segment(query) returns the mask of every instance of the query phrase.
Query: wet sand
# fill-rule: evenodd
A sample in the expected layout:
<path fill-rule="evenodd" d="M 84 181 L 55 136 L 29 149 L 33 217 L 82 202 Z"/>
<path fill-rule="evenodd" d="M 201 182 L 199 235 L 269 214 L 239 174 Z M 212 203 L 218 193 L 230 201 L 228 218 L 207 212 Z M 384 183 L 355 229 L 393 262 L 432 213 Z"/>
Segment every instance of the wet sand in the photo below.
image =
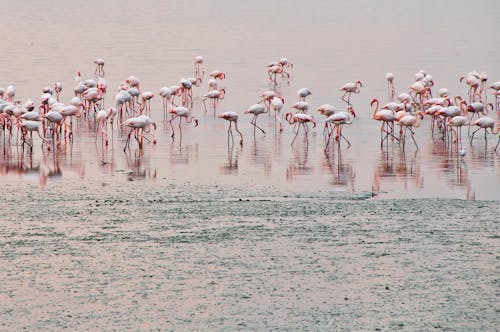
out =
<path fill-rule="evenodd" d="M 500 324 L 498 312 L 498 202 L 431 199 L 373 200 L 370 193 L 355 194 L 274 192 L 262 196 L 262 191 L 245 188 L 165 183 L 133 181 L 103 186 L 97 183 L 74 187 L 69 193 L 62 182 L 49 192 L 20 183 L 7 183 L 3 189 L 13 194 L 5 196 L 0 240 L 2 273 L 0 300 L 1 330 L 59 330 L 64 328 L 78 330 L 304 330 L 326 331 L 369 330 L 442 330 L 446 331 L 495 330 Z"/>

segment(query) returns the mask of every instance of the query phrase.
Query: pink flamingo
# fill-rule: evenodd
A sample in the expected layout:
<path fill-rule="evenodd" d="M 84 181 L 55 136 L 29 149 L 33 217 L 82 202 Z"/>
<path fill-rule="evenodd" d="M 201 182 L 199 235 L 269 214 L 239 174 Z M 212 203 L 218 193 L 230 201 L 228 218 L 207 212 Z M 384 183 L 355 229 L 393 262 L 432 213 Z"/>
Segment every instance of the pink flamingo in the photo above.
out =
<path fill-rule="evenodd" d="M 181 139 L 182 139 L 182 135 L 181 122 L 182 118 L 186 118 L 186 123 L 190 123 L 194 120 L 194 126 L 197 127 L 199 122 L 197 117 L 191 114 L 191 112 L 186 107 L 182 106 L 178 106 L 168 111 L 172 114 L 172 118 L 169 122 L 172 130 L 172 134 L 171 137 L 173 138 L 175 134 L 174 127 L 173 129 L 172 121 L 177 118 L 179 118 L 179 130 Z"/>
<path fill-rule="evenodd" d="M 260 104 L 254 104 L 244 111 L 244 114 L 250 114 L 254 115 L 250 123 L 254 126 L 254 138 L 256 129 L 257 128 L 262 131 L 263 135 L 266 132 L 260 127 L 256 124 L 256 122 L 258 115 L 265 113 L 267 113 L 266 107 L 264 105 Z"/>
<path fill-rule="evenodd" d="M 354 83 L 348 83 L 339 89 L 340 91 L 344 91 L 344 95 L 340 98 L 349 105 L 350 105 L 350 98 L 352 93 L 357 94 L 360 92 L 360 88 L 362 87 L 362 83 L 359 79 Z M 347 94 L 347 99 L 348 100 L 344 99 Z"/>
<path fill-rule="evenodd" d="M 279 124 L 279 131 L 282 132 L 283 130 L 283 128 L 280 113 L 284 106 L 285 101 L 284 100 L 283 98 L 279 97 L 273 97 L 271 101 L 270 106 L 275 112 L 275 125 L 277 121 Z"/>
<path fill-rule="evenodd" d="M 156 123 L 151 120 L 148 116 L 144 115 L 139 115 L 141 116 L 130 118 L 128 119 L 121 124 L 122 128 L 124 126 L 131 128 L 131 129 L 127 137 L 127 140 L 125 144 L 124 151 L 130 146 L 130 138 L 133 132 L 135 132 L 135 137 L 139 145 L 139 149 L 143 149 L 143 143 L 144 133 L 150 133 L 152 137 L 153 144 L 156 144 L 156 140 L 153 133 L 151 131 L 151 125 L 155 131 L 156 129 Z"/>
<path fill-rule="evenodd" d="M 495 121 L 492 119 L 488 117 L 483 117 L 473 122 L 473 125 L 480 127 L 474 131 L 473 132 L 471 138 L 470 143 L 472 146 L 473 139 L 476 132 L 484 128 L 484 132 L 485 144 L 487 144 L 487 130 L 490 129 L 491 133 L 496 135 L 499 131 L 499 126 L 497 125 L 495 129 Z"/>
<path fill-rule="evenodd" d="M 238 130 L 237 124 L 238 120 L 238 114 L 234 112 L 225 112 L 216 116 L 219 118 L 221 118 L 226 120 L 229 121 L 228 134 L 228 147 L 229 145 L 229 138 L 231 137 L 232 144 L 234 144 L 234 140 L 232 130 L 232 124 L 234 123 L 235 130 L 240 136 L 240 145 L 243 145 L 243 137 L 242 133 Z"/>
<path fill-rule="evenodd" d="M 61 82 L 56 82 L 54 85 L 54 89 L 56 96 L 57 101 L 59 101 L 60 95 L 61 92 L 63 87 Z"/>
<path fill-rule="evenodd" d="M 211 77 L 216 78 L 214 79 L 219 79 L 221 80 L 226 78 L 226 74 L 223 72 L 219 70 L 214 70 L 208 75 Z"/>
<path fill-rule="evenodd" d="M 214 115 L 216 111 L 216 106 L 218 102 L 218 100 L 223 99 L 224 99 L 225 95 L 225 91 L 226 92 L 224 88 L 221 88 L 217 90 L 212 90 L 205 94 L 202 100 L 204 107 L 206 113 L 207 111 L 206 104 L 205 100 L 210 99 L 213 101 L 213 105 Z"/>
<path fill-rule="evenodd" d="M 107 110 L 99 110 L 96 115 L 96 119 L 97 123 L 96 130 L 102 129 L 101 130 L 101 136 L 106 145 L 108 145 L 109 141 L 108 140 L 107 128 L 108 118 L 109 118 L 113 117 L 114 113 L 114 108 L 110 108 L 106 111 Z M 96 136 L 96 141 L 97 139 L 97 134 Z"/>
<path fill-rule="evenodd" d="M 388 83 L 388 97 L 390 101 L 393 101 L 394 99 L 395 94 L 394 79 L 394 74 L 389 72 L 389 73 L 386 74 L 386 79 Z"/>
<path fill-rule="evenodd" d="M 305 101 L 305 98 L 313 93 L 307 88 L 300 88 L 297 93 L 299 98 L 299 101 Z"/>
<path fill-rule="evenodd" d="M 402 137 L 403 146 L 403 150 L 404 150 L 406 141 L 406 135 L 408 129 L 410 131 L 410 135 L 418 151 L 419 148 L 414 137 L 414 128 L 419 127 L 423 116 L 421 111 L 419 111 L 414 114 L 416 115 L 408 114 L 399 119 L 398 123 L 401 125 L 404 130 Z"/>
<path fill-rule="evenodd" d="M 42 148 L 44 143 L 48 143 L 48 141 L 43 137 L 42 136 L 40 132 L 40 128 L 41 122 L 28 120 L 23 122 L 18 122 L 17 126 L 21 131 L 22 134 L 21 139 L 23 144 L 23 148 L 24 148 L 24 144 L 27 144 L 30 148 L 31 151 L 33 147 L 32 134 L 33 132 L 37 132 L 38 135 L 42 141 Z M 28 142 L 26 136 L 29 131 L 30 135 L 31 142 Z"/>
<path fill-rule="evenodd" d="M 195 75 L 196 77 L 200 77 L 204 75 L 204 60 L 202 56 L 196 56 L 194 59 L 195 71 Z"/>
<path fill-rule="evenodd" d="M 479 76 L 474 75 L 473 73 L 469 73 L 468 75 L 464 75 L 460 76 L 459 81 L 462 82 L 465 80 L 465 83 L 470 86 L 468 93 L 469 98 L 469 102 L 471 102 L 476 101 L 474 97 L 477 93 L 477 91 L 480 85 L 480 81 Z"/>
<path fill-rule="evenodd" d="M 96 66 L 95 73 L 96 77 L 104 77 L 104 60 L 100 58 L 98 58 L 93 61 Z"/>
<path fill-rule="evenodd" d="M 380 129 L 381 133 L 381 141 L 380 145 L 382 149 L 384 140 L 388 139 L 389 135 L 398 140 L 393 134 L 393 124 L 396 118 L 394 111 L 387 109 L 379 109 L 379 101 L 377 98 L 373 98 L 370 104 L 373 109 L 373 104 L 376 104 L 376 106 L 373 110 L 372 115 L 372 119 L 383 122 Z"/>
<path fill-rule="evenodd" d="M 316 126 L 316 121 L 315 121 L 313 116 L 307 114 L 301 113 L 294 114 L 290 112 L 286 113 L 285 118 L 288 123 L 292 125 L 296 123 L 300 124 L 296 127 L 295 131 L 295 135 L 291 143 L 292 147 L 293 145 L 295 140 L 299 133 L 301 125 L 304 129 L 306 140 L 307 146 L 308 144 L 308 134 L 309 130 L 307 126 L 307 124 L 312 122 L 313 124 L 313 128 L 317 127 Z"/>
<path fill-rule="evenodd" d="M 142 114 L 144 110 L 146 114 L 149 115 L 150 115 L 151 111 L 150 101 L 154 96 L 154 95 L 152 92 L 148 91 L 142 93 L 141 92 L 141 97 L 142 101 L 141 101 L 139 114 Z"/>
<path fill-rule="evenodd" d="M 356 114 L 352 106 L 353 105 L 349 105 L 346 111 L 336 112 L 332 114 L 326 119 L 326 123 L 332 125 L 332 127 L 328 134 L 327 142 L 325 148 L 325 152 L 330 142 L 331 134 L 332 136 L 334 129 L 336 132 L 336 138 L 335 138 L 339 145 L 342 138 L 346 141 L 349 148 L 351 145 L 350 141 L 342 134 L 343 125 L 348 125 L 352 124 L 352 119 L 351 115 L 355 118 Z"/>
<path fill-rule="evenodd" d="M 269 79 L 275 84 L 273 85 L 277 85 L 277 79 L 276 81 L 277 74 L 285 75 L 285 73 L 288 78 L 291 76 L 285 71 L 284 72 L 283 66 L 278 64 L 279 65 L 274 65 L 268 68 L 268 73 Z"/>

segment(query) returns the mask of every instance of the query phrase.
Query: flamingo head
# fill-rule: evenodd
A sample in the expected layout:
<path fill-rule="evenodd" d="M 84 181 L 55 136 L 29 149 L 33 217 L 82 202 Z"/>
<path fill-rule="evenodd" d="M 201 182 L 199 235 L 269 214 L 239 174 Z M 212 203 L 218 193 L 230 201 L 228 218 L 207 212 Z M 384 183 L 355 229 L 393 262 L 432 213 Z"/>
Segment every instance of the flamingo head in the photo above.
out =
<path fill-rule="evenodd" d="M 360 87 L 362 87 L 362 83 L 359 79 L 358 81 L 357 79 L 356 84 L 359 84 Z"/>
<path fill-rule="evenodd" d="M 197 127 L 199 123 L 199 122 L 198 118 L 193 116 L 194 124 L 195 122 L 195 127 Z"/>
<path fill-rule="evenodd" d="M 459 82 L 462 82 L 466 77 L 467 76 L 463 75 L 461 77 L 460 75 Z"/>
<path fill-rule="evenodd" d="M 287 112 L 285 115 L 286 122 L 287 121 L 289 121 L 289 117 L 290 119 L 292 117 L 292 113 L 291 112 Z"/>
<path fill-rule="evenodd" d="M 378 99 L 377 98 L 373 98 L 370 103 L 371 107 L 374 103 L 378 103 Z"/>
<path fill-rule="evenodd" d="M 317 127 L 316 126 L 316 121 L 315 120 L 311 115 L 312 120 L 311 121 L 313 124 L 313 128 Z"/>
<path fill-rule="evenodd" d="M 354 109 L 351 104 L 350 106 L 349 104 L 348 110 L 353 116 L 355 119 L 356 115 L 356 114 Z"/>

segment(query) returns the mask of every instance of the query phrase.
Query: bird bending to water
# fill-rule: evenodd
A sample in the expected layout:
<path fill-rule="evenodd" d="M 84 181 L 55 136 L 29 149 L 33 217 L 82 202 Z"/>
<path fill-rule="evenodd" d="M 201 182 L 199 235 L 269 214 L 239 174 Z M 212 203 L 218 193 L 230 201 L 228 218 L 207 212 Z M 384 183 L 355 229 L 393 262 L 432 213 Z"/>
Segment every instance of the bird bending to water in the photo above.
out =
<path fill-rule="evenodd" d="M 105 72 L 104 71 L 104 60 L 100 58 L 98 58 L 94 60 L 94 62 L 96 65 L 95 73 L 96 77 L 104 77 Z"/>
<path fill-rule="evenodd" d="M 130 118 L 128 119 L 121 124 L 122 128 L 124 126 L 131 128 L 131 129 L 127 137 L 127 140 L 124 148 L 124 152 L 130 145 L 130 138 L 133 132 L 135 132 L 135 137 L 139 145 L 139 149 L 142 149 L 143 143 L 144 133 L 150 133 L 152 137 L 154 145 L 156 144 L 156 140 L 153 133 L 151 131 L 151 125 L 155 131 L 156 129 L 156 123 L 151 120 L 148 116 L 144 115 L 139 115 L 141 116 Z"/>
<path fill-rule="evenodd" d="M 262 114 L 267 112 L 266 108 L 264 105 L 260 104 L 254 104 L 244 111 L 244 114 L 251 114 L 253 115 L 252 119 L 250 123 L 254 126 L 254 137 L 255 135 L 256 128 L 257 128 L 262 131 L 263 135 L 266 132 L 260 127 L 256 124 L 257 119 L 258 115 Z"/>
<path fill-rule="evenodd" d="M 191 113 L 186 107 L 182 106 L 178 106 L 168 111 L 172 114 L 172 117 L 170 121 L 169 121 L 172 131 L 171 137 L 173 138 L 175 136 L 175 132 L 172 123 L 174 119 L 179 118 L 179 131 L 181 139 L 182 139 L 182 130 L 181 123 L 182 118 L 186 118 L 186 123 L 190 123 L 194 120 L 194 126 L 197 127 L 199 122 L 197 117 L 191 114 Z"/>
<path fill-rule="evenodd" d="M 293 124 L 297 123 L 300 124 L 296 127 L 295 131 L 295 135 L 291 143 L 292 147 L 293 145 L 295 140 L 299 133 L 301 126 L 303 127 L 305 134 L 306 138 L 306 142 L 308 145 L 308 134 L 309 130 L 307 126 L 307 124 L 312 122 L 313 124 L 313 128 L 317 127 L 316 126 L 316 122 L 313 117 L 313 116 L 307 114 L 301 113 L 294 114 L 290 112 L 286 113 L 285 118 L 289 124 Z"/>
<path fill-rule="evenodd" d="M 232 130 L 232 124 L 234 123 L 235 130 L 240 136 L 240 145 L 243 145 L 243 136 L 241 132 L 239 130 L 237 126 L 238 118 L 238 114 L 234 112 L 224 112 L 224 113 L 217 115 L 217 117 L 229 121 L 228 134 L 228 147 L 229 145 L 229 137 L 234 145 L 234 140 Z"/>

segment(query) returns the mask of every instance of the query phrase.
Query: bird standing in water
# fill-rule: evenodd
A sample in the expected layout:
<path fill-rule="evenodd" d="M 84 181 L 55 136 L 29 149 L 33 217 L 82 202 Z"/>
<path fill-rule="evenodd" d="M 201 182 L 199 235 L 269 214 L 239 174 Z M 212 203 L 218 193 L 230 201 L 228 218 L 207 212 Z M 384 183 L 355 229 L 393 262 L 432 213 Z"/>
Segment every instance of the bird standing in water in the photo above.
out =
<path fill-rule="evenodd" d="M 232 124 L 234 123 L 235 130 L 240 136 L 240 145 L 243 145 L 243 136 L 241 132 L 239 130 L 237 125 L 238 119 L 238 114 L 234 112 L 225 112 L 223 113 L 218 115 L 217 117 L 229 121 L 228 134 L 228 147 L 229 145 L 229 137 L 234 145 L 234 140 L 232 130 Z"/>

